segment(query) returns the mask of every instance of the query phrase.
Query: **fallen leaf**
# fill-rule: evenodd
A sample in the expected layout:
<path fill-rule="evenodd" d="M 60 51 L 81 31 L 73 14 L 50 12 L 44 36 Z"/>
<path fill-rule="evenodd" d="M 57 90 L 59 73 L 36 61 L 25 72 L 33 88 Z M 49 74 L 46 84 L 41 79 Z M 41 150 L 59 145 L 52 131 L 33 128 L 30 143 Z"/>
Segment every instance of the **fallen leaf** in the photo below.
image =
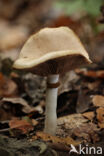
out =
<path fill-rule="evenodd" d="M 97 71 L 97 77 L 100 78 L 104 79 L 104 70 L 99 71 L 101 70 Z"/>
<path fill-rule="evenodd" d="M 67 116 L 61 117 L 58 119 L 58 123 L 57 134 L 61 136 L 62 136 L 63 132 L 65 135 L 66 131 L 68 134 L 66 135 L 70 135 L 70 137 L 73 131 L 76 127 L 81 127 L 84 123 L 88 122 L 88 119 L 86 119 L 81 115 L 83 114 L 71 114 L 73 115 L 69 115 Z"/>
<path fill-rule="evenodd" d="M 94 97 L 93 95 L 92 101 L 94 106 L 99 107 L 104 107 L 104 96 L 100 95 L 95 95 Z"/>
<path fill-rule="evenodd" d="M 99 141 L 99 137 L 97 133 L 98 133 L 99 129 L 96 127 L 98 126 L 92 123 L 86 123 L 86 124 L 76 128 L 76 129 L 73 130 L 73 134 L 71 135 L 78 137 L 79 138 L 83 138 L 84 140 L 82 141 L 84 141 L 87 142 L 85 141 L 89 142 L 93 141 L 94 143 L 98 141 Z"/>
<path fill-rule="evenodd" d="M 48 143 L 48 146 L 56 150 L 61 151 L 65 151 L 69 152 L 70 151 L 70 147 L 67 145 L 60 143 Z"/>
<path fill-rule="evenodd" d="M 15 104 L 20 104 L 22 107 L 22 111 L 25 113 L 29 113 L 33 111 L 36 111 L 36 109 L 28 105 L 27 101 L 22 98 L 18 97 L 14 98 L 3 98 L 2 100 L 3 102 L 7 102 L 17 105 Z"/>
<path fill-rule="evenodd" d="M 86 76 L 91 77 L 93 78 L 96 78 L 97 76 L 97 72 L 95 71 L 87 71 L 83 73 L 85 77 Z"/>
<path fill-rule="evenodd" d="M 75 71 L 77 72 L 75 73 L 80 74 L 88 77 L 95 78 L 99 78 L 104 79 L 104 70 L 100 70 L 96 71 L 91 70 L 87 71 L 88 70 L 81 70 L 79 69 Z"/>
<path fill-rule="evenodd" d="M 104 128 L 104 108 L 102 107 L 98 108 L 96 111 L 97 115 L 98 125 L 100 128 Z"/>
<path fill-rule="evenodd" d="M 68 145 L 72 144 L 76 146 L 77 145 L 81 143 L 79 140 L 79 142 L 74 140 L 70 137 L 63 138 L 55 136 L 53 136 L 43 132 L 37 132 L 35 137 L 34 135 L 32 138 L 34 140 L 41 139 L 45 141 L 49 141 L 50 143 L 50 141 L 54 143 L 59 143 L 63 144 Z"/>
<path fill-rule="evenodd" d="M 100 80 L 96 80 L 96 81 L 91 83 L 91 82 L 87 84 L 87 85 L 90 90 L 94 90 L 99 87 L 99 86 L 101 83 L 101 81 Z"/>
<path fill-rule="evenodd" d="M 93 120 L 94 116 L 95 116 L 94 113 L 95 112 L 86 112 L 82 114 L 84 117 L 90 120 Z"/>
<path fill-rule="evenodd" d="M 0 120 L 9 120 L 13 117 L 22 116 L 27 114 L 28 117 L 32 117 L 32 116 L 37 114 L 38 113 L 42 113 L 43 111 L 40 105 L 39 107 L 38 105 L 34 107 L 30 106 L 27 101 L 22 98 L 18 97 L 13 98 L 15 97 L 11 98 L 2 98 L 0 102 L 0 112 L 3 112 L 3 115 L 0 115 Z"/>
<path fill-rule="evenodd" d="M 33 125 L 29 122 L 28 121 L 23 119 L 21 120 L 17 118 L 12 118 L 14 119 L 10 120 L 9 125 L 12 130 L 16 130 L 18 132 L 19 130 L 19 134 L 26 134 L 34 129 Z"/>
<path fill-rule="evenodd" d="M 68 26 L 74 30 L 74 31 L 78 33 L 82 27 L 81 23 L 79 22 L 81 21 L 75 20 L 74 20 L 70 17 L 68 16 L 62 15 L 56 18 L 57 19 L 52 20 L 52 24 L 51 22 L 49 26 L 52 27 L 66 26 Z"/>
<path fill-rule="evenodd" d="M 38 124 L 38 123 L 39 122 L 34 119 L 32 119 L 32 125 L 35 126 Z"/>
<path fill-rule="evenodd" d="M 0 74 L 0 96 L 8 97 L 12 97 L 16 95 L 17 93 L 17 86 L 15 82 L 10 79 L 6 77 L 1 73 Z"/>

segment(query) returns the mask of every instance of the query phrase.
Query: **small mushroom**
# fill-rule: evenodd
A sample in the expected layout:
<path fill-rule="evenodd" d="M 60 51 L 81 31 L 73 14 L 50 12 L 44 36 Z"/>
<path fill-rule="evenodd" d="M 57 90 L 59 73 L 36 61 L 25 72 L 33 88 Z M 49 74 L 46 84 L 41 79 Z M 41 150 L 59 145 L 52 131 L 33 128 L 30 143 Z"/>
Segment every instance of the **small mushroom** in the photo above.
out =
<path fill-rule="evenodd" d="M 57 116 L 56 112 L 57 104 L 57 97 L 59 82 L 59 75 L 60 75 L 66 72 L 74 69 L 78 67 L 91 62 L 87 53 L 80 41 L 72 30 L 67 27 L 61 27 L 57 28 L 44 28 L 34 35 L 31 36 L 25 44 L 22 49 L 19 57 L 14 63 L 13 67 L 22 70 L 26 70 L 35 74 L 43 76 L 47 76 L 47 81 L 46 102 L 46 110 L 45 115 L 46 113 L 45 122 L 45 127 L 44 131 L 53 135 L 55 135 L 57 124 Z"/>

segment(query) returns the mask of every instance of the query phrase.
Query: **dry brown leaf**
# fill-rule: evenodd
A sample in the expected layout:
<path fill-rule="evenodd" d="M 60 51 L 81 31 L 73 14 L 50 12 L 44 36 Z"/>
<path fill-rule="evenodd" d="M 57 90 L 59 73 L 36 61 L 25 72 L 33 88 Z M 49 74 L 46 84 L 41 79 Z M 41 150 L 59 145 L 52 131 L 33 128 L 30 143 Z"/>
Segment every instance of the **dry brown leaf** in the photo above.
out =
<path fill-rule="evenodd" d="M 9 125 L 11 129 L 19 131 L 20 134 L 26 134 L 34 129 L 31 123 L 23 119 L 21 120 L 17 118 L 13 118 L 9 123 Z"/>
<path fill-rule="evenodd" d="M 15 116 L 15 117 L 19 115 L 21 116 L 22 115 L 25 113 L 26 114 L 28 114 L 28 117 L 31 117 L 35 114 L 39 112 L 40 114 L 40 110 L 42 113 L 41 109 L 43 109 L 39 106 L 33 107 L 29 105 L 27 101 L 22 98 L 18 97 L 13 97 L 9 98 L 3 98 L 1 99 L 0 108 L 0 112 L 2 113 L 3 111 L 3 115 L 1 113 L 0 117 L 0 120 L 9 120 L 13 117 Z M 35 125 L 37 123 L 33 121 Z"/>
<path fill-rule="evenodd" d="M 6 77 L 1 73 L 0 74 L 0 96 L 11 97 L 16 95 L 17 93 L 17 86 L 15 82 L 10 79 Z"/>
<path fill-rule="evenodd" d="M 53 149 L 60 151 L 65 151 L 69 152 L 70 151 L 70 147 L 67 145 L 60 143 L 47 143 L 49 144 L 47 145 Z"/>
<path fill-rule="evenodd" d="M 38 124 L 38 123 L 39 122 L 34 119 L 32 119 L 32 125 L 35 126 Z"/>
<path fill-rule="evenodd" d="M 83 70 L 77 69 L 79 70 L 76 70 L 77 75 L 78 74 L 81 74 L 88 77 L 97 78 L 103 78 L 104 80 L 104 70 L 93 71 L 89 70 L 91 71 Z"/>
<path fill-rule="evenodd" d="M 90 77 L 97 78 L 98 76 L 96 71 L 88 71 L 82 74 L 85 74 L 83 75 Z"/>
<path fill-rule="evenodd" d="M 73 115 L 69 115 L 67 116 L 61 117 L 58 119 L 58 123 L 57 134 L 61 136 L 63 135 L 63 134 L 67 136 L 68 135 L 69 136 L 70 134 L 70 137 L 73 131 L 76 127 L 80 127 L 81 126 L 89 120 L 87 119 L 86 119 L 81 115 L 83 114 L 71 114 Z"/>
<path fill-rule="evenodd" d="M 98 108 L 96 111 L 97 115 L 98 125 L 100 128 L 104 128 L 104 108 L 102 107 Z"/>
<path fill-rule="evenodd" d="M 88 112 L 81 114 L 86 118 L 90 120 L 94 120 L 93 119 L 95 115 L 94 116 L 94 112 Z"/>
<path fill-rule="evenodd" d="M 60 137 L 50 135 L 43 132 L 37 132 L 35 137 L 34 135 L 32 138 L 33 140 L 36 139 L 34 140 L 39 139 L 41 139 L 45 141 L 49 141 L 50 143 L 50 141 L 54 143 L 59 143 L 63 144 L 68 145 L 72 144 L 76 146 L 77 145 L 81 143 L 79 140 L 79 142 L 74 140 L 70 137 L 62 138 L 61 137 L 59 138 Z"/>
<path fill-rule="evenodd" d="M 73 135 L 79 137 L 77 138 L 82 138 L 85 140 L 83 141 L 91 142 L 93 140 L 94 143 L 98 141 L 99 141 L 99 137 L 97 133 L 99 130 L 97 127 L 98 126 L 92 123 L 86 123 L 86 124 L 76 128 L 75 130 L 74 128 Z"/>
<path fill-rule="evenodd" d="M 4 102 L 8 102 L 14 104 L 18 104 L 22 105 L 22 108 L 23 112 L 28 113 L 32 112 L 32 111 L 36 110 L 36 109 L 28 105 L 27 101 L 22 98 L 18 97 L 14 98 L 3 98 L 2 101 Z"/>
<path fill-rule="evenodd" d="M 96 90 L 94 89 L 98 88 L 101 83 L 101 80 L 96 80 L 96 81 L 91 83 L 91 82 L 87 84 L 89 89 L 92 90 Z"/>
<path fill-rule="evenodd" d="M 83 28 L 80 21 L 78 20 L 74 20 L 70 17 L 65 15 L 61 15 L 61 16 L 56 17 L 58 18 L 53 19 L 51 23 L 48 25 L 51 27 L 56 27 L 63 26 L 67 26 L 74 30 L 75 32 L 80 33 L 80 28 L 82 31 Z"/>
<path fill-rule="evenodd" d="M 99 78 L 103 78 L 104 80 L 104 70 L 99 71 L 101 70 L 97 71 L 97 77 Z"/>
<path fill-rule="evenodd" d="M 92 101 L 94 105 L 94 106 L 99 107 L 104 107 L 104 96 L 99 95 L 95 95 L 94 97 L 93 95 Z"/>

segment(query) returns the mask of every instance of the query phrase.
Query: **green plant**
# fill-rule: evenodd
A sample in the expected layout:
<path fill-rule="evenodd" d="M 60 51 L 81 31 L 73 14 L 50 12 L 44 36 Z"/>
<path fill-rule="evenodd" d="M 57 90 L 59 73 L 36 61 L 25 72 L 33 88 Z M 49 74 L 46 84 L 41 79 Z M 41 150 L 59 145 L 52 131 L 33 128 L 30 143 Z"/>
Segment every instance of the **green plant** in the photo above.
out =
<path fill-rule="evenodd" d="M 66 14 L 71 15 L 74 13 L 79 12 L 85 12 L 89 15 L 94 16 L 98 16 L 100 13 L 100 9 L 99 9 L 103 2 L 103 0 L 60 0 L 56 2 L 55 5 L 58 9 L 59 8 L 64 9 Z"/>

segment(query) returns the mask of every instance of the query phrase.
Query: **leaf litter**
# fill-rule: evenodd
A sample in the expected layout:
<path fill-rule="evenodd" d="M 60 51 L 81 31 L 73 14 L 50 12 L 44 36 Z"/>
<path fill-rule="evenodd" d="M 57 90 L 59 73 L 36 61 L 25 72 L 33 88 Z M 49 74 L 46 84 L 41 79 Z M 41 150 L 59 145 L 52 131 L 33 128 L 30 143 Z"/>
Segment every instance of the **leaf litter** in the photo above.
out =
<path fill-rule="evenodd" d="M 49 135 L 42 132 L 35 132 L 43 129 L 44 118 L 45 102 L 45 79 L 29 74 L 18 73 L 11 70 L 11 66 L 9 69 L 9 64 L 4 61 L 0 61 L 0 122 L 0 129 L 4 130 L 7 125 L 8 130 L 12 131 L 9 135 L 5 134 L 8 138 L 12 136 L 17 137 L 16 133 L 21 136 L 21 134 L 29 135 L 29 140 L 34 139 L 37 141 L 35 145 L 35 150 L 37 149 L 36 146 L 44 153 L 47 148 L 47 146 L 44 142 L 38 141 L 40 139 L 50 144 L 50 147 L 54 146 L 53 149 L 64 150 L 68 152 L 70 147 L 68 146 L 72 143 L 76 145 L 81 142 L 91 142 L 96 144 L 102 139 L 101 135 L 103 134 L 104 124 L 104 70 L 104 66 L 103 61 L 104 55 L 101 55 L 103 50 L 103 44 L 101 44 L 104 40 L 102 35 L 94 37 L 90 29 L 90 35 L 85 38 L 86 34 L 86 28 L 91 27 L 85 20 L 82 24 L 81 20 L 75 21 L 68 17 L 62 15 L 57 18 L 52 22 L 50 22 L 50 27 L 59 26 L 64 24 L 71 27 L 79 34 L 81 38 L 91 43 L 89 47 L 87 47 L 89 51 L 97 52 L 97 55 L 93 53 L 95 62 L 102 59 L 102 64 L 92 65 L 87 67 L 83 69 L 81 68 L 66 74 L 67 75 L 62 76 L 61 82 L 62 84 L 59 90 L 58 106 L 57 110 L 58 114 L 58 124 L 57 135 L 54 137 Z M 6 1 L 2 5 L 0 12 L 5 20 L 0 20 L 1 24 L 0 27 L 1 29 L 0 34 L 2 34 L 0 41 L 0 54 L 2 58 L 12 55 L 11 59 L 15 60 L 21 47 L 21 46 L 30 34 L 39 29 L 46 20 L 48 18 L 44 17 L 41 21 L 41 18 L 36 19 L 37 15 L 39 16 L 43 16 L 43 12 L 47 10 L 47 1 L 49 0 L 44 0 L 45 6 L 40 2 L 34 1 L 34 3 L 31 1 L 25 4 L 25 9 L 23 7 L 24 2 L 19 1 L 17 2 L 9 3 Z M 34 8 L 38 8 L 35 14 L 34 13 Z M 41 8 L 41 12 L 37 11 Z M 11 33 L 11 41 L 9 39 Z M 51 156 L 52 150 L 49 154 Z M 6 8 L 7 12 L 4 11 Z M 8 7 L 10 11 L 8 12 Z M 18 7 L 20 9 L 18 12 Z M 24 120 L 24 116 L 26 117 Z M 98 56 L 99 51 L 99 58 Z"/>

